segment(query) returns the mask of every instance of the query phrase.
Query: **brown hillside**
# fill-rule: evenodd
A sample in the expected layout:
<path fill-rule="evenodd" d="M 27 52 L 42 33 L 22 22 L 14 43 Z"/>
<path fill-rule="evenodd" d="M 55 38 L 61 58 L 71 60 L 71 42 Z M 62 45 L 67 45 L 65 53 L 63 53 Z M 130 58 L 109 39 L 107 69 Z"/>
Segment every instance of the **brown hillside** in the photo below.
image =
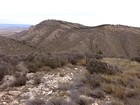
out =
<path fill-rule="evenodd" d="M 4 54 L 8 55 L 6 54 L 11 55 L 21 55 L 25 54 L 23 55 L 31 53 L 35 51 L 35 49 L 29 46 L 25 45 L 24 45 L 21 43 L 11 39 L 0 36 L 0 54 Z"/>
<path fill-rule="evenodd" d="M 51 20 L 46 20 L 35 26 L 30 27 L 28 31 L 24 32 L 18 34 L 18 38 L 16 38 L 20 41 L 22 41 L 27 44 L 33 46 L 38 49 L 39 49 L 44 52 L 48 52 L 65 51 L 70 51 L 68 50 L 75 51 L 79 50 L 84 51 L 88 51 L 89 49 L 93 49 L 95 53 L 96 52 L 100 50 L 102 51 L 104 55 L 108 56 L 123 57 L 133 57 L 138 56 L 138 49 L 140 49 L 140 29 L 138 28 L 131 27 L 119 25 L 103 25 L 95 27 L 89 27 L 78 24 L 63 21 Z"/>

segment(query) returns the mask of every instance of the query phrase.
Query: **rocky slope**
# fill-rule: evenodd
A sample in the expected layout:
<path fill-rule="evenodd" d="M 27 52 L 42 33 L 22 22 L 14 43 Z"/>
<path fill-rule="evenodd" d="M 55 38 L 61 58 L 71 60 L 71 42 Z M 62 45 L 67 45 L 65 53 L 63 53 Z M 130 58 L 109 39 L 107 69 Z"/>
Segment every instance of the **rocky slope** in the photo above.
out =
<path fill-rule="evenodd" d="M 11 55 L 24 55 L 29 54 L 36 51 L 34 48 L 27 45 L 25 45 L 19 42 L 12 39 L 7 38 L 0 36 L 0 54 L 3 54 L 8 55 L 6 54 Z"/>
<path fill-rule="evenodd" d="M 103 25 L 95 27 L 89 27 L 78 24 L 66 22 L 64 21 L 51 20 L 47 20 L 40 23 L 35 26 L 30 27 L 28 31 L 25 31 L 21 33 L 16 34 L 13 38 L 22 42 L 26 43 L 31 46 L 33 46 L 41 51 L 46 52 L 68 51 L 87 51 L 90 49 L 94 50 L 94 52 L 101 50 L 105 56 L 125 57 L 133 57 L 138 56 L 138 51 L 140 48 L 140 29 L 138 28 L 131 27 L 119 25 Z"/>
<path fill-rule="evenodd" d="M 3 79 L 0 85 L 0 105 L 135 105 L 139 105 L 140 91 L 139 92 L 140 84 L 139 86 L 140 78 L 140 74 L 139 70 L 140 66 L 140 63 L 130 61 L 126 59 L 114 58 L 105 58 L 101 60 L 104 62 L 108 62 L 109 64 L 118 66 L 122 71 L 124 73 L 118 73 L 114 75 L 102 74 L 88 74 L 88 73 L 85 67 L 74 65 L 69 64 L 61 68 L 51 69 L 49 72 L 46 67 L 45 71 L 38 71 L 34 73 L 27 73 L 25 76 L 26 80 L 24 85 L 20 86 L 13 86 L 9 84 L 16 83 L 18 83 L 15 81 L 19 81 L 12 75 L 6 75 Z M 22 66 L 26 67 L 23 62 L 22 64 L 21 61 L 18 65 Z M 23 79 L 20 83 L 24 81 Z M 134 86 L 135 88 L 132 87 Z"/>

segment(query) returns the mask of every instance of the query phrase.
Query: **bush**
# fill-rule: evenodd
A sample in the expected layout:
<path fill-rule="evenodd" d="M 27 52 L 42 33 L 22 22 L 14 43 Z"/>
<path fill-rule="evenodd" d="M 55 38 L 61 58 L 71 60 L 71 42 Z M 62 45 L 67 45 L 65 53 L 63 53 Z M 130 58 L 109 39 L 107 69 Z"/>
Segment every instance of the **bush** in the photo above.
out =
<path fill-rule="evenodd" d="M 77 105 L 89 105 L 89 101 L 84 98 L 80 97 L 81 94 L 79 94 L 81 93 L 75 90 L 71 90 L 70 92 L 70 96 L 73 102 L 77 103 Z"/>
<path fill-rule="evenodd" d="M 22 86 L 26 84 L 27 78 L 25 75 L 15 74 L 16 79 L 13 85 L 14 86 Z"/>
<path fill-rule="evenodd" d="M 104 94 L 105 95 L 103 91 L 103 89 L 102 91 L 99 87 L 98 89 L 94 89 L 94 90 L 89 92 L 88 95 L 94 98 L 104 98 Z"/>
<path fill-rule="evenodd" d="M 35 62 L 28 62 L 27 64 L 27 68 L 29 71 L 30 72 L 37 72 L 39 68 L 38 67 Z"/>
<path fill-rule="evenodd" d="M 72 100 L 71 100 L 68 102 L 64 100 L 64 99 L 60 97 L 58 98 L 59 97 L 55 98 L 57 97 L 53 97 L 44 105 L 85 105 L 83 104 L 78 104 Z M 86 105 L 87 105 L 87 104 L 86 103 Z"/>
<path fill-rule="evenodd" d="M 13 71 L 13 69 L 11 65 L 7 63 L 3 62 L 5 63 L 1 63 L 0 66 L 0 82 L 2 80 L 4 76 L 12 73 Z"/>
<path fill-rule="evenodd" d="M 140 63 L 140 57 L 135 57 L 130 59 L 133 61 L 135 61 Z"/>
<path fill-rule="evenodd" d="M 93 75 L 89 74 L 86 74 L 86 80 L 87 78 L 86 83 L 87 84 L 91 87 L 89 88 L 93 89 L 101 86 L 101 84 L 100 84 L 102 81 L 102 77 L 100 75 L 92 74 Z"/>
<path fill-rule="evenodd" d="M 9 87 L 12 87 L 14 85 L 15 81 L 16 81 L 15 76 L 9 75 L 8 75 L 4 76 L 4 78 L 2 80 L 1 85 L 1 89 L 5 89 Z"/>
<path fill-rule="evenodd" d="M 125 97 L 125 88 L 121 86 L 113 84 L 108 84 L 104 83 L 103 82 L 102 87 L 106 93 L 111 94 L 112 94 L 116 97 L 120 99 L 124 99 Z"/>
<path fill-rule="evenodd" d="M 27 101 L 26 105 L 47 105 L 44 100 L 37 98 Z M 50 105 L 51 105 L 51 104 L 50 103 Z"/>
<path fill-rule="evenodd" d="M 7 70 L 5 66 L 0 65 L 0 82 L 7 73 Z"/>
<path fill-rule="evenodd" d="M 54 55 L 50 55 L 49 57 L 48 55 L 47 61 L 46 59 L 45 65 L 51 67 L 53 69 L 58 68 L 56 67 L 61 67 L 60 58 L 59 57 Z"/>
<path fill-rule="evenodd" d="M 126 105 L 140 105 L 140 101 L 139 98 L 130 98 L 126 99 Z"/>
<path fill-rule="evenodd" d="M 68 91 L 66 90 L 70 89 L 70 83 L 59 83 L 59 89 L 62 91 Z"/>
<path fill-rule="evenodd" d="M 74 52 L 72 53 L 64 53 L 66 54 L 66 58 L 68 61 L 70 63 L 74 65 L 76 65 L 80 60 L 85 58 L 85 55 L 82 53 L 78 52 Z"/>
<path fill-rule="evenodd" d="M 59 98 L 54 97 L 50 99 L 48 103 L 52 103 L 52 105 L 63 105 L 61 104 L 65 101 L 63 100 L 65 99 Z"/>
<path fill-rule="evenodd" d="M 124 102 L 120 101 L 122 100 L 115 99 L 111 101 L 110 105 L 125 105 Z M 135 103 L 135 105 L 136 105 L 136 104 Z"/>
<path fill-rule="evenodd" d="M 93 74 L 94 73 L 98 73 L 111 74 L 116 74 L 114 73 L 118 72 L 118 68 L 117 67 L 112 65 L 108 65 L 108 64 L 95 59 L 89 59 L 89 61 L 87 61 L 86 68 L 89 72 L 89 73 Z"/>

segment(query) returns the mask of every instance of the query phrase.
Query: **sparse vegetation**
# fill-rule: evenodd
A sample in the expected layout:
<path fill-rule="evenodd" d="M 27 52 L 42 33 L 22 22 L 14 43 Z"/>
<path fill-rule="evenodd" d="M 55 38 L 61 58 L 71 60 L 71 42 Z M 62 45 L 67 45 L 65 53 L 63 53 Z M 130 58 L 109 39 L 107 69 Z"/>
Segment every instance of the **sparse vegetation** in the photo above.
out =
<path fill-rule="evenodd" d="M 95 73 L 99 73 L 112 74 L 116 74 L 114 73 L 119 72 L 117 67 L 112 65 L 110 65 L 106 63 L 104 63 L 94 58 L 90 59 L 87 61 L 86 69 L 92 74 Z"/>
<path fill-rule="evenodd" d="M 39 98 L 37 98 L 27 101 L 26 105 L 47 105 L 45 101 Z"/>
<path fill-rule="evenodd" d="M 73 64 L 73 68 L 75 66 L 84 66 L 87 70 L 84 75 L 85 76 L 80 76 L 80 75 L 76 78 L 75 79 L 72 84 L 70 83 L 60 83 L 58 88 L 60 92 L 58 98 L 51 98 L 50 100 L 46 101 L 38 99 L 33 100 L 29 100 L 26 105 L 88 105 L 93 101 L 89 102 L 89 100 L 82 97 L 80 96 L 84 95 L 88 97 L 97 99 L 102 100 L 106 98 L 106 96 L 110 96 L 114 100 L 110 100 L 112 105 L 131 105 L 134 100 L 136 105 L 139 103 L 140 93 L 140 74 L 139 70 L 140 64 L 135 62 L 123 59 L 116 58 L 115 60 L 111 60 L 107 59 L 106 60 L 96 59 L 97 58 L 86 54 L 75 52 L 73 53 L 52 53 L 47 54 L 37 53 L 26 56 L 13 57 L 11 56 L 1 56 L 0 61 L 0 67 L 1 77 L 0 75 L 1 80 L 2 80 L 4 76 L 8 74 L 15 77 L 15 81 L 10 85 L 6 85 L 7 87 L 10 86 L 10 87 L 23 86 L 26 84 L 27 80 L 26 73 L 36 73 L 41 71 L 46 72 L 46 73 L 54 70 L 54 71 L 68 64 Z M 41 83 L 40 77 L 39 75 L 35 75 L 34 80 L 34 85 L 37 86 Z M 71 101 L 67 102 L 64 98 L 65 96 L 69 96 L 71 100 Z M 62 71 L 59 77 L 65 77 L 65 73 L 64 75 Z M 16 59 L 15 62 L 11 60 Z M 77 92 L 74 91 L 76 90 Z"/>
<path fill-rule="evenodd" d="M 140 57 L 135 57 L 130 59 L 133 61 L 135 61 L 140 63 Z"/>
<path fill-rule="evenodd" d="M 16 80 L 15 81 L 13 84 L 13 86 L 22 86 L 26 84 L 27 79 L 25 75 L 22 75 L 18 74 L 16 75 L 15 76 Z"/>
<path fill-rule="evenodd" d="M 140 103 L 140 49 L 138 49 L 140 44 L 138 39 L 139 33 L 139 29 L 137 28 L 118 25 L 103 25 L 96 27 L 89 27 L 78 24 L 67 22 L 55 20 L 46 20 L 35 26 L 32 26 L 29 30 L 19 33 L 17 33 L 13 39 L 2 37 L 0 37 L 0 105 L 18 105 L 22 104 L 27 101 L 26 105 L 98 105 L 139 105 Z M 115 57 L 113 58 L 104 58 L 106 57 Z M 123 59 L 128 58 L 130 59 Z"/>

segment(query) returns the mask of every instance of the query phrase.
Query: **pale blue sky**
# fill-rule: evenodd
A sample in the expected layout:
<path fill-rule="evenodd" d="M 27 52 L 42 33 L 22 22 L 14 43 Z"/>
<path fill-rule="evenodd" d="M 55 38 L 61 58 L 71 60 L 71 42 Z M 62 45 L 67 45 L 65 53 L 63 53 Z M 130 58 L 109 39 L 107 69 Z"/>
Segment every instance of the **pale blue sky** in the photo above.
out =
<path fill-rule="evenodd" d="M 5 23 L 24 24 L 37 24 L 42 21 L 44 20 L 51 19 L 57 19 L 62 20 L 79 23 L 92 26 L 103 24 L 120 24 L 140 27 L 140 0 L 0 0 L 0 23 Z"/>

